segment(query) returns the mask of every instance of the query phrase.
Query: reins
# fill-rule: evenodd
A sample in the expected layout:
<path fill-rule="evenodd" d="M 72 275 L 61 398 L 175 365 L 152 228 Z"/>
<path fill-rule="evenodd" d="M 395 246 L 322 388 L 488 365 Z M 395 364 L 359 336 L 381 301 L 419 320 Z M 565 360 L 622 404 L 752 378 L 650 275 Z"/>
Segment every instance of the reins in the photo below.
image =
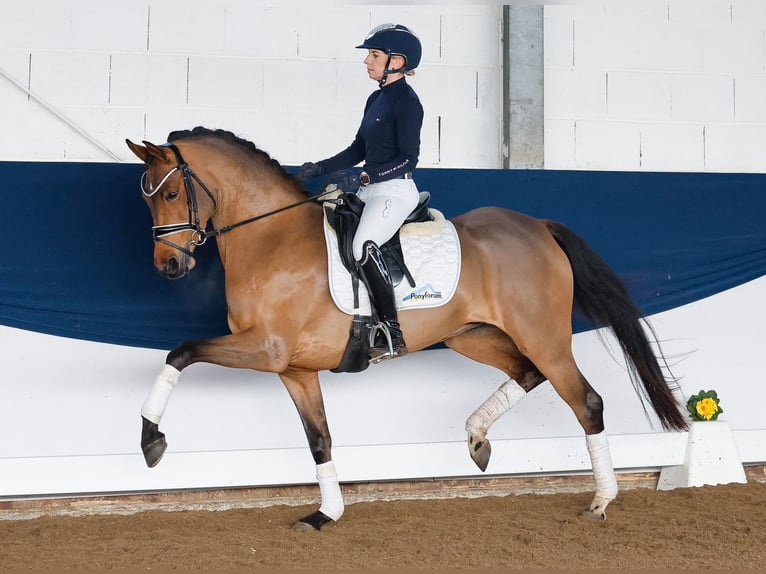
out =
<path fill-rule="evenodd" d="M 154 241 L 168 245 L 194 258 L 190 246 L 202 246 L 209 237 L 217 237 L 225 234 L 237 228 L 319 199 L 336 191 L 332 189 L 300 201 L 220 228 L 205 229 L 200 226 L 199 211 L 194 182 L 197 182 L 211 199 L 215 209 L 217 205 L 216 199 L 204 183 L 186 163 L 179 149 L 172 142 L 163 145 L 173 151 L 178 164 L 164 176 L 157 187 L 149 193 L 145 189 L 145 173 L 141 185 L 142 191 L 145 196 L 150 197 L 156 194 L 173 173 L 180 171 L 182 176 L 187 197 L 187 205 L 189 212 L 189 218 L 188 222 L 158 225 L 152 227 Z M 184 246 L 170 242 L 164 237 L 184 231 L 192 231 L 192 239 Z"/>
<path fill-rule="evenodd" d="M 335 190 L 331 190 L 325 191 L 318 195 L 307 198 L 296 203 L 285 206 L 260 215 L 255 216 L 217 229 L 207 230 L 203 232 L 206 239 L 212 236 L 220 236 L 234 229 L 293 208 L 297 207 L 306 203 L 316 201 L 322 197 L 334 192 Z"/>

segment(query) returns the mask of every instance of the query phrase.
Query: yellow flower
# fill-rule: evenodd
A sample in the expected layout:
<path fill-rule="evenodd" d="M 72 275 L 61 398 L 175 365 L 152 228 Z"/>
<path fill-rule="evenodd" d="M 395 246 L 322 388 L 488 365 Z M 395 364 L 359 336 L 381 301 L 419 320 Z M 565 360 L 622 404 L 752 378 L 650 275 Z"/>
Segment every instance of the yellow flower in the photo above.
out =
<path fill-rule="evenodd" d="M 716 413 L 718 409 L 718 405 L 714 399 L 710 398 L 705 398 L 697 402 L 696 406 L 696 410 L 698 414 L 706 420 L 710 420 Z"/>

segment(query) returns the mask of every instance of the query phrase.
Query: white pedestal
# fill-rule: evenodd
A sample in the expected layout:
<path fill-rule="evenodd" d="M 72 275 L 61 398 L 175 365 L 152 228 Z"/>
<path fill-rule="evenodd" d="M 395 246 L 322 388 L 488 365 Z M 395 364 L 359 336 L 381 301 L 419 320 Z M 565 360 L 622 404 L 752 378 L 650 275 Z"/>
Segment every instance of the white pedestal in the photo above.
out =
<path fill-rule="evenodd" d="M 734 483 L 746 483 L 747 479 L 736 446 L 730 426 L 724 421 L 694 421 L 689 430 L 684 464 L 680 466 L 664 467 L 661 471 L 657 487 L 658 490 L 670 490 L 680 487 L 685 487 Z"/>

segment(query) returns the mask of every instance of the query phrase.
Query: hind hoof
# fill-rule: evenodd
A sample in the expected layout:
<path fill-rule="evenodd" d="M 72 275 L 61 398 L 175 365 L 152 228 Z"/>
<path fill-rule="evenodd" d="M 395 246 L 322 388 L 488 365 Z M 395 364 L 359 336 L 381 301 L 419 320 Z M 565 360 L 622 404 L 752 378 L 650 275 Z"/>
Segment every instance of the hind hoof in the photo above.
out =
<path fill-rule="evenodd" d="M 164 433 L 158 431 L 158 425 L 142 417 L 143 424 L 142 429 L 142 433 L 141 446 L 147 466 L 151 468 L 158 464 L 167 448 L 167 444 Z"/>
<path fill-rule="evenodd" d="M 302 518 L 292 526 L 292 530 L 303 532 L 315 530 L 319 531 L 323 525 L 329 522 L 333 522 L 333 520 L 322 512 L 318 510 L 307 516 Z"/>
<path fill-rule="evenodd" d="M 581 518 L 582 517 L 589 520 L 602 521 L 606 521 L 606 515 L 605 510 L 601 510 L 597 509 L 592 511 L 590 508 L 585 508 L 581 514 Z"/>
<path fill-rule="evenodd" d="M 603 521 L 607 520 L 606 511 L 607 507 L 614 497 L 604 497 L 596 496 L 588 508 L 584 509 L 581 516 L 588 519 Z"/>
<path fill-rule="evenodd" d="M 469 434 L 468 443 L 469 450 L 471 457 L 478 467 L 482 472 L 486 471 L 491 454 L 491 445 L 489 441 L 486 437 L 479 437 Z"/>

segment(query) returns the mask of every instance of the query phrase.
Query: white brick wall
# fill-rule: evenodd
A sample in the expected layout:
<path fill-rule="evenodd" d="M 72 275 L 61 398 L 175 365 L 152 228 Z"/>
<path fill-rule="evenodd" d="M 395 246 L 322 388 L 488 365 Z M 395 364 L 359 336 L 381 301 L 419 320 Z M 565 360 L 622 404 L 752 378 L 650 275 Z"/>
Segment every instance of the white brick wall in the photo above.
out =
<path fill-rule="evenodd" d="M 349 3 L 268 3 L 248 0 L 29 0 L 0 0 L 0 72 L 10 75 L 122 159 L 133 162 L 123 138 L 163 140 L 169 131 L 202 125 L 225 128 L 256 142 L 286 165 L 333 155 L 351 141 L 360 121 L 364 100 L 377 87 L 365 75 L 362 51 L 354 48 L 374 24 L 398 20 L 415 28 L 424 45 L 423 64 L 411 81 L 425 106 L 421 159 L 422 166 L 497 168 L 500 164 L 502 123 L 501 6 L 486 4 L 361 5 Z M 766 6 L 765 0 L 586 0 L 545 6 L 545 164 L 547 168 L 703 171 L 765 171 L 766 159 L 762 146 L 766 124 Z M 108 161 L 111 157 L 0 75 L 0 160 L 22 159 Z"/>
<path fill-rule="evenodd" d="M 5 78 L 0 76 L 0 119 L 15 129 L 0 136 L 0 160 L 39 159 L 111 160 L 108 154 L 66 125 L 56 114 L 62 114 L 125 161 L 135 161 L 123 139 L 163 141 L 169 131 L 202 125 L 227 129 L 256 142 L 284 164 L 295 164 L 332 155 L 350 143 L 358 127 L 367 96 L 378 87 L 368 79 L 362 62 L 366 52 L 355 49 L 372 26 L 387 21 L 399 21 L 414 28 L 425 46 L 422 66 L 410 81 L 420 95 L 426 112 L 422 137 L 421 164 L 497 168 L 500 158 L 501 75 L 499 25 L 500 5 L 415 6 L 289 2 L 272 5 L 248 0 L 26 0 L 22 2 L 0 0 L 0 69 L 55 108 L 53 114 Z"/>
<path fill-rule="evenodd" d="M 607 117 L 616 120 L 648 120 L 655 119 L 666 120 L 671 117 L 671 75 L 659 73 L 624 71 L 607 73 Z"/>
<path fill-rule="evenodd" d="M 579 117 L 586 119 L 603 119 L 607 117 L 607 74 L 599 70 L 562 69 L 556 68 L 547 71 L 545 77 L 545 117 L 556 115 L 572 118 Z"/>
<path fill-rule="evenodd" d="M 30 60 L 28 52 L 20 50 L 0 50 L 0 62 L 2 62 L 0 69 L 5 71 L 15 78 L 24 79 L 24 85 L 28 87 L 28 80 Z M 0 105 L 3 106 L 10 104 L 22 104 L 27 101 L 28 97 L 24 92 L 8 81 L 0 80 Z"/>
<path fill-rule="evenodd" d="M 582 169 L 598 169 L 605 165 L 614 170 L 634 171 L 641 168 L 641 147 L 640 124 L 636 122 L 598 121 L 583 120 L 576 122 L 574 135 L 575 141 L 575 152 L 574 157 L 575 165 Z"/>
<path fill-rule="evenodd" d="M 545 6 L 545 113 L 546 131 L 545 162 L 546 168 L 681 171 L 766 171 L 766 4 L 760 0 L 651 0 L 639 1 L 608 1 Z"/>
<path fill-rule="evenodd" d="M 150 56 L 144 53 L 119 53 L 111 56 L 109 103 L 116 106 L 124 106 L 142 109 L 153 105 L 184 106 L 187 98 L 187 74 L 189 63 L 189 57 L 177 55 L 160 55 Z"/>
<path fill-rule="evenodd" d="M 705 134 L 706 167 L 713 171 L 722 171 L 745 172 L 752 171 L 754 165 L 764 165 L 763 155 L 766 148 L 766 124 L 735 124 L 725 123 L 706 126 Z"/>
<path fill-rule="evenodd" d="M 47 0 L 27 0 L 22 3 L 9 0 L 1 0 L 0 5 L 0 45 L 3 49 L 8 48 L 34 49 L 38 50 L 69 49 L 71 12 L 70 3 Z"/>
<path fill-rule="evenodd" d="M 640 168 L 652 171 L 680 171 L 699 172 L 705 169 L 704 127 L 693 123 L 684 124 L 674 123 L 647 123 L 642 123 L 640 128 L 641 146 L 641 161 Z"/>
<path fill-rule="evenodd" d="M 672 96 L 671 100 L 672 116 L 675 120 L 680 120 L 692 122 L 703 122 L 732 121 L 734 117 L 734 80 L 730 75 L 698 74 L 679 74 L 672 77 Z"/>
<path fill-rule="evenodd" d="M 737 75 L 734 79 L 734 113 L 737 120 L 743 122 L 766 123 L 766 75 L 755 76 Z"/>
<path fill-rule="evenodd" d="M 95 106 L 106 104 L 108 100 L 110 59 L 108 54 L 101 52 L 68 52 L 38 52 L 32 53 L 29 80 L 31 90 L 49 102 L 59 105 L 72 105 Z"/>
<path fill-rule="evenodd" d="M 147 41 L 148 11 L 146 1 L 134 0 L 127 2 L 119 0 L 103 0 L 99 2 L 93 2 L 89 0 L 75 0 L 70 2 L 71 10 L 69 18 L 69 48 L 73 50 L 84 50 L 111 53 L 117 51 L 145 51 Z M 59 21 L 58 25 L 65 29 L 65 21 Z M 51 2 L 46 2 L 44 9 L 48 10 Z"/>

